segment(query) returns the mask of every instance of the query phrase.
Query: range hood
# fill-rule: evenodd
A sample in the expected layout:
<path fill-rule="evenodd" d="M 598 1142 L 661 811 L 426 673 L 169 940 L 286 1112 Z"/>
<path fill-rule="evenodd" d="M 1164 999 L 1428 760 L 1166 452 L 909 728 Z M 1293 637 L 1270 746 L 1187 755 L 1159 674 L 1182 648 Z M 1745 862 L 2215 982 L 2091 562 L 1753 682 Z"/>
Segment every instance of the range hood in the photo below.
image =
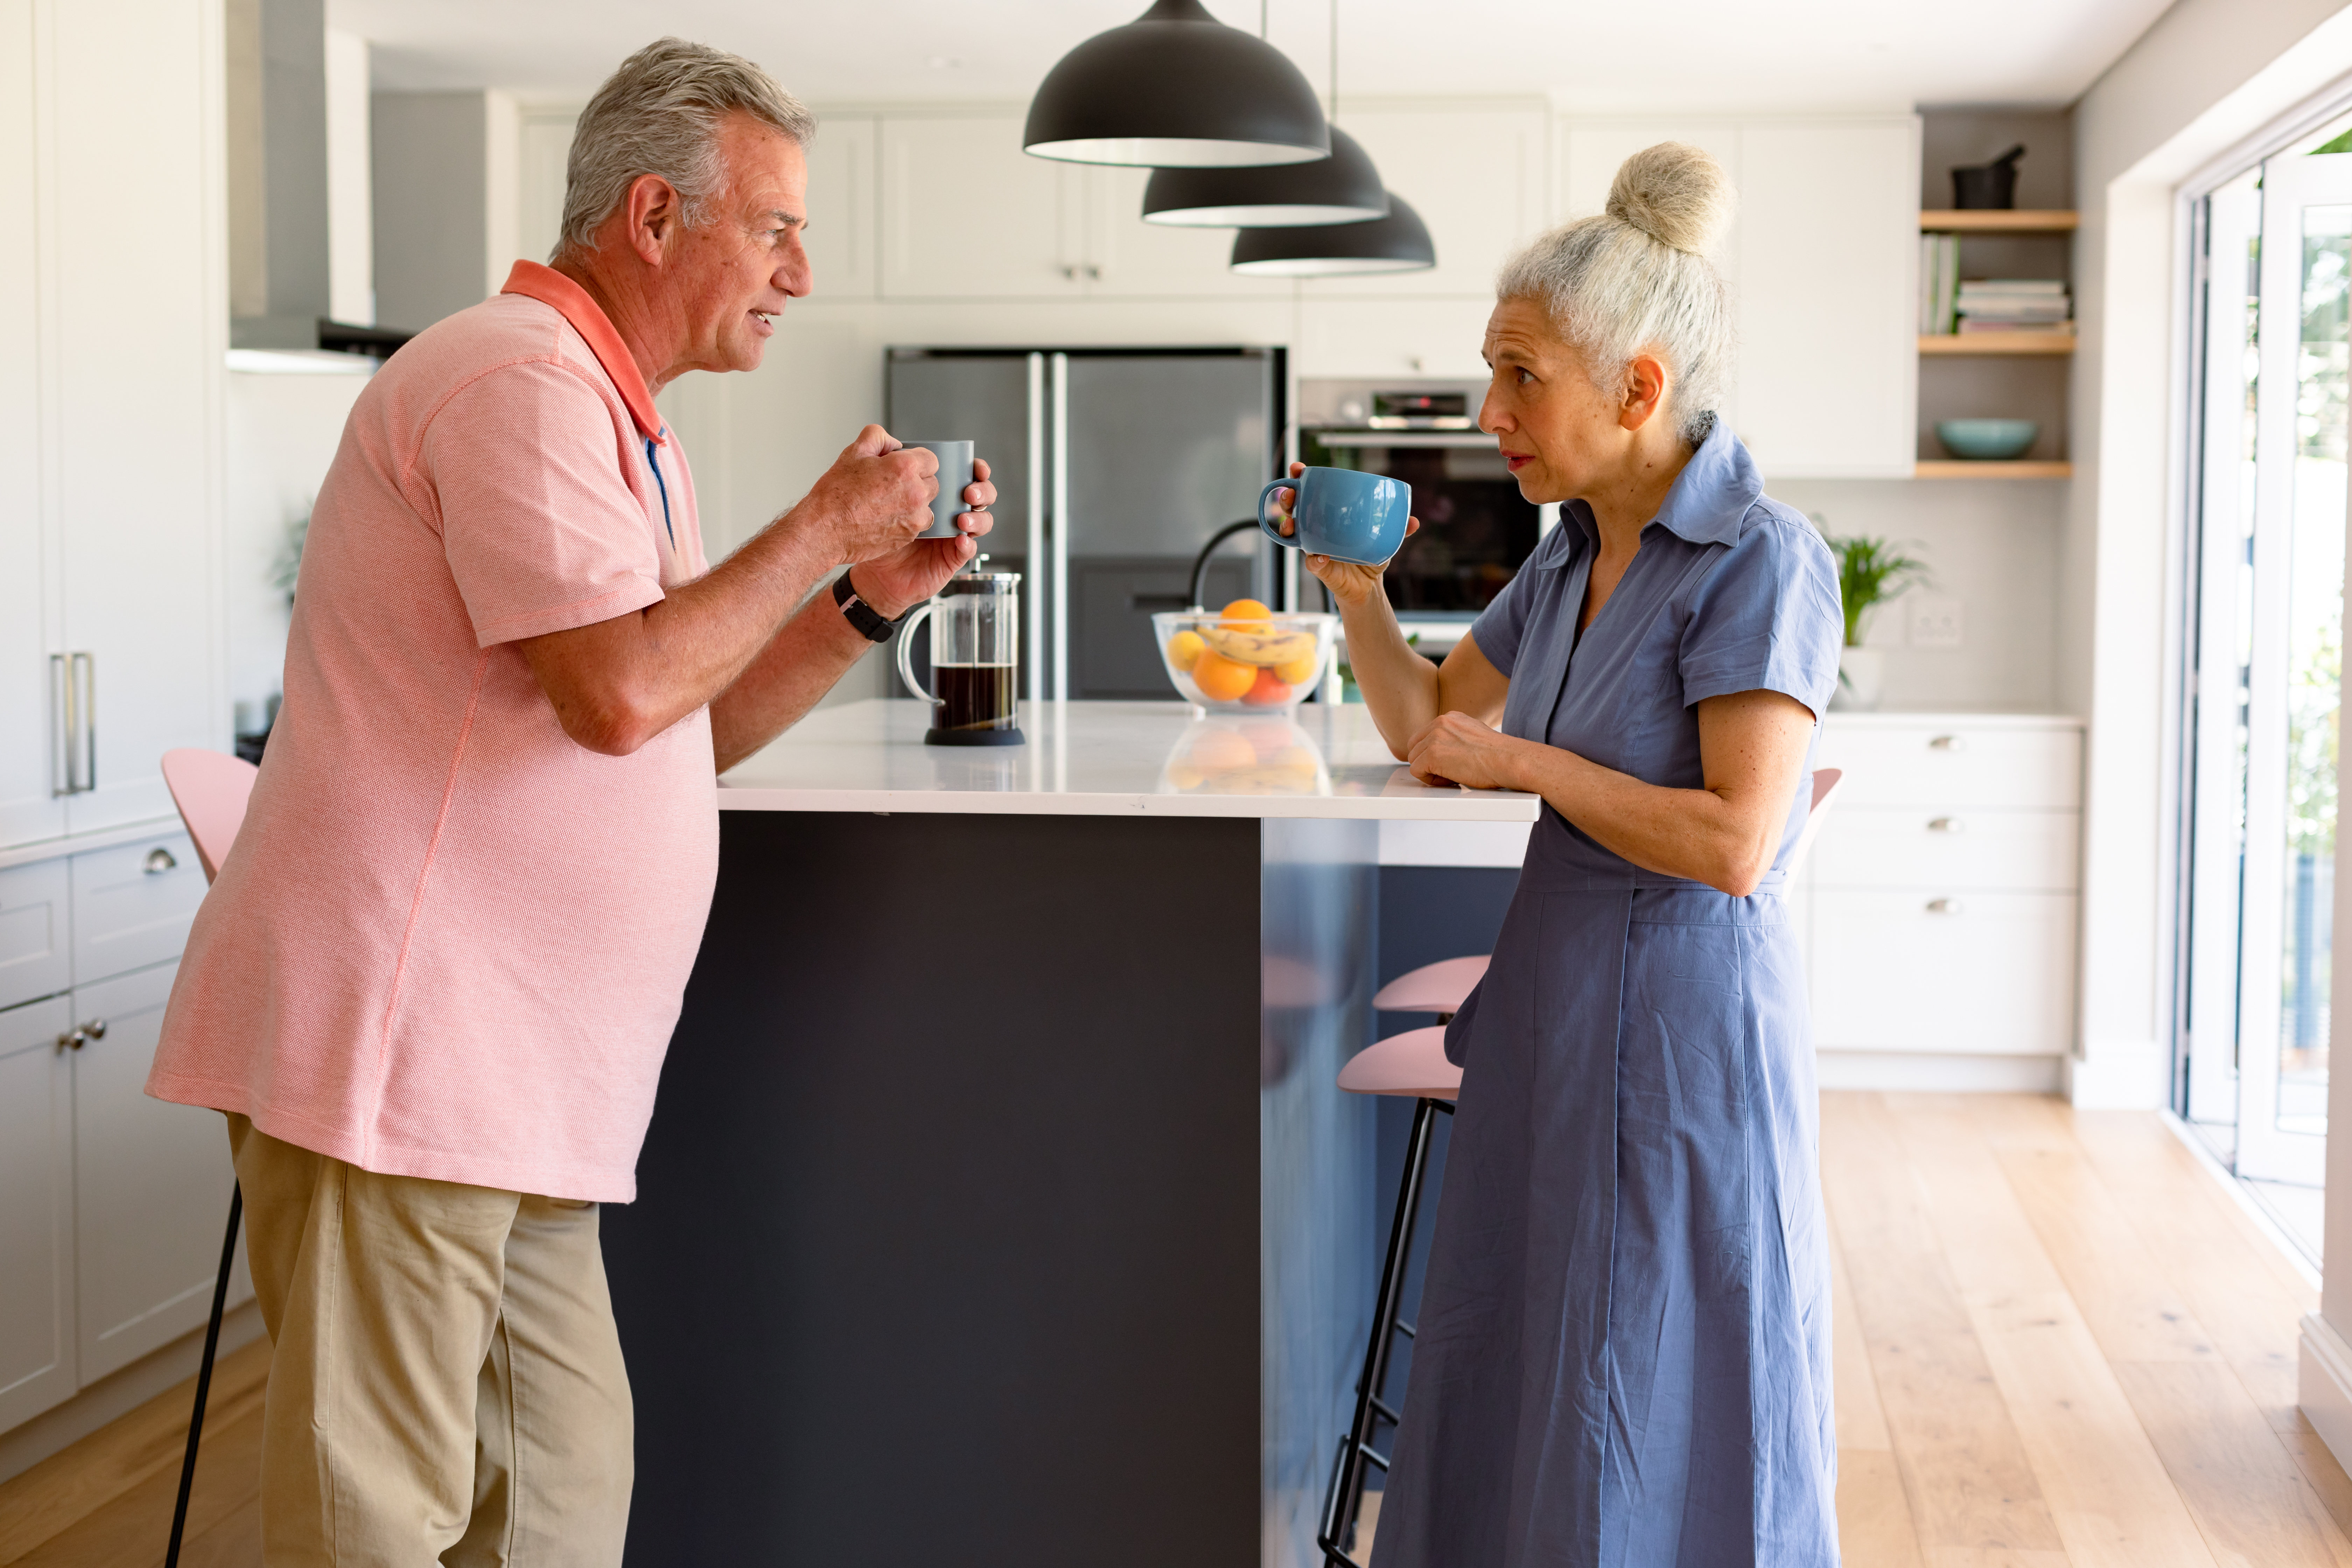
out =
<path fill-rule="evenodd" d="M 409 333 L 382 329 L 369 321 L 337 320 L 331 214 L 335 195 L 367 210 L 365 149 L 361 147 L 355 166 L 359 190 L 331 191 L 329 47 L 323 0 L 226 0 L 227 118 L 232 354 L 249 361 L 257 351 L 286 359 L 281 368 L 298 368 L 297 356 L 318 359 L 318 369 L 367 368 L 405 342 Z M 362 125 L 365 119 L 365 50 L 360 46 L 357 90 Z"/>

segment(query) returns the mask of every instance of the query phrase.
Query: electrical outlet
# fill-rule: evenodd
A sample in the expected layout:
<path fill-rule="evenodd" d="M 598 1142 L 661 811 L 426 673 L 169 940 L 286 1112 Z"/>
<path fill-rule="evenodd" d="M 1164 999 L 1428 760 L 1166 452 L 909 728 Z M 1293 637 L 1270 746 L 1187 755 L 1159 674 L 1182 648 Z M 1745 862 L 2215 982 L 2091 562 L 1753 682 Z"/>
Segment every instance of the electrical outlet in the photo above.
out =
<path fill-rule="evenodd" d="M 1958 647 L 1963 644 L 1963 603 L 1955 595 L 1916 593 L 1909 597 L 1906 618 L 1909 645 L 1925 647 Z"/>

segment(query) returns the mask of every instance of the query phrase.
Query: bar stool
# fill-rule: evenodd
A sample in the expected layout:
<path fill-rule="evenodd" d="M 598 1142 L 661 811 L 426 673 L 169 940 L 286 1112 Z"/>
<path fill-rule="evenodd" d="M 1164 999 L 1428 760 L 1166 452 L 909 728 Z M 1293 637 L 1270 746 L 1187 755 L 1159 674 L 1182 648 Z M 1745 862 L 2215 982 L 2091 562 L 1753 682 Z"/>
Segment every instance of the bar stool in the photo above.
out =
<path fill-rule="evenodd" d="M 1382 1038 L 1352 1058 L 1339 1075 L 1338 1086 L 1348 1092 L 1415 1099 L 1403 1173 L 1376 1297 L 1374 1318 L 1349 1427 L 1340 1441 L 1317 1538 L 1328 1568 L 1363 1568 L 1350 1554 L 1370 1467 L 1386 1472 L 1390 1459 L 1372 1445 L 1378 1425 L 1397 1426 L 1402 1412 L 1383 1396 L 1395 1336 L 1416 1337 L 1415 1326 L 1402 1318 L 1404 1277 L 1422 1202 L 1436 1114 L 1453 1114 L 1464 1073 L 1444 1056 L 1444 1024 L 1453 1019 L 1488 969 L 1491 954 L 1447 959 L 1413 970 L 1381 988 L 1372 1004 L 1380 1011 L 1435 1013 L 1441 1023 Z M 1807 857 L 1844 781 L 1842 769 L 1815 770 L 1808 816 L 1790 857 L 1787 876 L 1792 879 Z"/>
<path fill-rule="evenodd" d="M 243 820 L 257 768 L 239 758 L 202 749 L 182 748 L 166 752 L 161 762 L 164 779 L 195 848 L 208 884 L 215 879 Z M 174 1568 L 179 1559 L 206 1404 L 241 1218 L 241 1185 L 235 1184 L 201 1362 L 165 1566 Z"/>

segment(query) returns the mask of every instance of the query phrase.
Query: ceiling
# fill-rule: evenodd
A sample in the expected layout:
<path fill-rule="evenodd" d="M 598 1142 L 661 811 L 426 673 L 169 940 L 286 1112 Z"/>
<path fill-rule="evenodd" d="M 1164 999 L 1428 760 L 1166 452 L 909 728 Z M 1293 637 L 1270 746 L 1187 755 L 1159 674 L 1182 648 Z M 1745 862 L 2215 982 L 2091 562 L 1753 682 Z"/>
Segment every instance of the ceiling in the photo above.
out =
<path fill-rule="evenodd" d="M 1341 10 L 1340 90 L 1346 95 L 1549 95 L 1565 110 L 1888 110 L 1931 104 L 2061 105 L 2074 100 L 2168 5 L 2163 0 L 1681 0 L 1676 4 L 1573 4 L 1557 0 L 1347 0 Z M 378 89 L 504 88 L 532 102 L 582 100 L 626 52 L 667 32 L 728 47 L 761 61 L 792 90 L 814 104 L 1024 100 L 1056 58 L 1084 37 L 1139 15 L 1147 0 L 328 0 L 331 24 L 373 40 Z M 1269 35 L 1322 89 L 1328 80 L 1332 0 L 1267 0 Z M 1205 0 L 1221 21 L 1256 31 L 1261 6 L 1248 0 Z"/>

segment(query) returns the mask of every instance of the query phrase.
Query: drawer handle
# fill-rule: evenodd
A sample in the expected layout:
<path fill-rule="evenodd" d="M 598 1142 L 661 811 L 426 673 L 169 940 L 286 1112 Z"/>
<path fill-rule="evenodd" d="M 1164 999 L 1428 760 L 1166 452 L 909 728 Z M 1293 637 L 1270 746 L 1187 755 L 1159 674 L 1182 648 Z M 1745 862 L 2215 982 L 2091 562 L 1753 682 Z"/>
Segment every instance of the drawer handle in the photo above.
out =
<path fill-rule="evenodd" d="M 90 1040 L 102 1039 L 107 1032 L 108 1026 L 103 1018 L 93 1018 L 58 1037 L 57 1047 L 61 1051 L 68 1048 L 78 1050 Z"/>
<path fill-rule="evenodd" d="M 150 851 L 142 862 L 143 874 L 152 876 L 164 874 L 175 869 L 177 865 L 176 860 L 167 849 L 159 847 Z"/>
<path fill-rule="evenodd" d="M 1968 750 L 1965 737 L 1958 735 L 1943 735 L 1933 738 L 1928 743 L 1928 749 L 1949 752 L 1960 752 Z"/>
<path fill-rule="evenodd" d="M 1965 831 L 1965 822 L 1961 819 L 1950 816 L 1942 816 L 1931 820 L 1927 825 L 1928 831 L 1945 834 L 1958 834 Z"/>
<path fill-rule="evenodd" d="M 1953 898 L 1939 898 L 1929 901 L 1926 906 L 1927 911 L 1935 914 L 1956 915 L 1965 912 L 1962 900 Z"/>

